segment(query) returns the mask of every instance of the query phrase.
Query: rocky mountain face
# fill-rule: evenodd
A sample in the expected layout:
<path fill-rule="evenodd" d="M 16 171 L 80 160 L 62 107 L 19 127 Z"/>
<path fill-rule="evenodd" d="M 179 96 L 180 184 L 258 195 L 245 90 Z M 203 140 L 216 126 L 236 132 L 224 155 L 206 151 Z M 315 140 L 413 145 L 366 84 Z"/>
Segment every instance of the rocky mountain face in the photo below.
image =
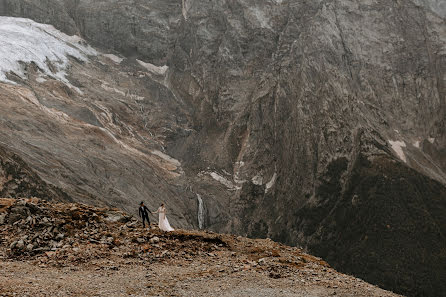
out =
<path fill-rule="evenodd" d="M 8 59 L 8 67 L 2 67 L 5 83 L 0 84 L 0 142 L 17 155 L 44 181 L 59 188 L 76 201 L 110 205 L 132 211 L 138 201 L 144 200 L 154 209 L 161 200 L 167 202 L 174 226 L 198 227 L 256 237 L 269 237 L 282 242 L 306 247 L 328 260 L 334 267 L 390 289 L 413 296 L 441 296 L 445 295 L 446 261 L 446 109 L 446 34 L 445 7 L 442 1 L 331 1 L 243 0 L 209 1 L 187 0 L 118 1 L 0 0 L 0 15 L 28 18 L 53 25 L 67 34 L 81 36 L 85 41 L 54 33 L 55 28 L 39 27 L 40 33 L 63 49 L 59 42 L 77 51 L 65 50 L 51 59 L 37 53 Z M 2 41 L 12 37 L 11 27 L 1 27 Z"/>

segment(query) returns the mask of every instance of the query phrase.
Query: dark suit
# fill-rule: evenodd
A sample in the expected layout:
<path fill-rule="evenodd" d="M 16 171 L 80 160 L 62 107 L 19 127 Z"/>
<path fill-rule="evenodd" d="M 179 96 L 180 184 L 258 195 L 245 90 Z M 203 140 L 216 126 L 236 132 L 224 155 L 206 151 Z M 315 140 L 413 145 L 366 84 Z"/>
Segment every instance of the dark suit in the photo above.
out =
<path fill-rule="evenodd" d="M 139 209 L 139 217 L 141 217 L 143 221 L 143 226 L 145 229 L 145 220 L 147 220 L 149 226 L 150 226 L 150 222 L 148 214 L 149 212 L 148 208 L 145 206 L 140 206 Z"/>

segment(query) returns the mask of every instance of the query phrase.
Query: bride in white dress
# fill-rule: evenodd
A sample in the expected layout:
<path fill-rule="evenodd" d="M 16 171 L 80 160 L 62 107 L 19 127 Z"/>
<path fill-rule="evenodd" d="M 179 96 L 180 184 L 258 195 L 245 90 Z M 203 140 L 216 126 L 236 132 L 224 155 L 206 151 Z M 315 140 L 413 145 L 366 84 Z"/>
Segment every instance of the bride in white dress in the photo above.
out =
<path fill-rule="evenodd" d="M 174 231 L 174 230 L 170 225 L 167 219 L 166 214 L 166 210 L 164 204 L 161 204 L 161 205 L 156 212 L 152 212 L 154 213 L 152 214 L 159 213 L 159 228 L 162 230 L 167 232 Z"/>

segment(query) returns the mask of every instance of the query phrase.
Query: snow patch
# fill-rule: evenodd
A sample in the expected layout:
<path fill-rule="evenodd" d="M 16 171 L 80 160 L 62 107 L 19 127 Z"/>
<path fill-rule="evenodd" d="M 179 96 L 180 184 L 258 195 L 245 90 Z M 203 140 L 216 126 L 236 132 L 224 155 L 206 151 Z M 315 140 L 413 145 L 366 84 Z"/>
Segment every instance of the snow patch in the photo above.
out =
<path fill-rule="evenodd" d="M 102 55 L 108 58 L 117 64 L 119 64 L 125 59 L 120 57 L 119 57 L 113 54 L 104 54 Z"/>
<path fill-rule="evenodd" d="M 396 153 L 401 160 L 405 162 L 407 162 L 407 160 L 402 148 L 407 146 L 406 145 L 405 142 L 401 141 L 392 141 L 390 140 L 388 141 L 392 148 Z"/>
<path fill-rule="evenodd" d="M 43 77 L 40 76 L 36 78 L 36 81 L 39 83 L 43 83 L 47 81 L 48 80 Z"/>
<path fill-rule="evenodd" d="M 266 184 L 265 192 L 266 194 L 269 190 L 270 189 L 273 187 L 277 178 L 277 173 L 275 172 L 272 177 L 270 181 Z"/>
<path fill-rule="evenodd" d="M 420 141 L 418 140 L 414 142 L 413 145 L 414 147 L 419 148 L 420 148 Z"/>
<path fill-rule="evenodd" d="M 237 167 L 238 166 L 240 168 L 244 166 L 245 164 L 245 162 L 243 161 L 239 161 L 235 163 Z"/>
<path fill-rule="evenodd" d="M 151 153 L 157 156 L 174 165 L 177 167 L 180 167 L 181 165 L 181 163 L 177 160 L 170 156 L 161 152 L 162 151 L 155 150 L 151 152 Z"/>
<path fill-rule="evenodd" d="M 432 145 L 435 141 L 435 138 L 428 138 L 428 140 Z"/>
<path fill-rule="evenodd" d="M 136 101 L 141 101 L 145 100 L 145 97 L 134 94 L 131 94 L 128 96 L 132 99 Z"/>
<path fill-rule="evenodd" d="M 210 172 L 209 175 L 215 180 L 219 182 L 224 185 L 230 189 L 234 189 L 236 188 L 232 182 L 215 172 Z"/>
<path fill-rule="evenodd" d="M 12 72 L 24 79 L 27 77 L 24 64 L 34 63 L 44 74 L 55 78 L 73 88 L 79 90 L 70 84 L 66 77 L 66 70 L 69 64 L 69 55 L 81 61 L 88 62 L 88 55 L 97 55 L 96 51 L 85 43 L 79 36 L 69 36 L 57 30 L 53 26 L 37 23 L 29 19 L 9 17 L 0 17 L 0 81 L 15 84 L 15 83 L 7 79 L 6 74 Z"/>
<path fill-rule="evenodd" d="M 123 96 L 126 96 L 126 93 L 120 90 L 113 87 L 111 87 L 107 84 L 106 83 L 102 83 L 101 86 L 103 89 L 109 91 L 117 93 Z"/>
<path fill-rule="evenodd" d="M 137 59 L 137 61 L 140 65 L 144 67 L 150 72 L 157 75 L 165 75 L 169 67 L 165 65 L 163 66 L 156 66 L 152 64 L 148 63 L 142 61 Z"/>

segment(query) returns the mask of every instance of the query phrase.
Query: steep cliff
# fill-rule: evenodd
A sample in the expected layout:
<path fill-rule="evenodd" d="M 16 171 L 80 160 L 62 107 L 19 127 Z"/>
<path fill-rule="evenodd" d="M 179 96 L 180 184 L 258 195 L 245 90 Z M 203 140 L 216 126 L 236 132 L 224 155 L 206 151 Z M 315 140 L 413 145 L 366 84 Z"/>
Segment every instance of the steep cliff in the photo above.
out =
<path fill-rule="evenodd" d="M 443 217 L 446 201 L 446 39 L 445 7 L 442 1 L 254 1 L 246 0 L 208 1 L 180 0 L 124 1 L 53 1 L 3 0 L 0 4 L 0 14 L 26 17 L 49 23 L 69 34 L 77 33 L 100 50 L 86 62 L 71 58 L 67 82 L 50 79 L 42 84 L 37 81 L 39 67 L 14 79 L 20 86 L 2 85 L 2 112 L 1 140 L 14 148 L 43 179 L 60 187 L 78 201 L 88 201 L 91 194 L 103 202 L 129 210 L 138 200 L 149 199 L 149 205 L 154 206 L 161 200 L 166 201 L 175 215 L 172 221 L 183 226 L 203 226 L 209 229 L 258 237 L 270 237 L 287 243 L 303 245 L 325 257 L 337 268 L 397 291 L 416 296 L 443 296 L 446 289 L 441 281 L 446 276 L 446 226 Z M 26 98 L 37 98 L 39 104 L 69 116 L 69 125 L 56 122 L 43 107 L 17 106 L 16 92 L 27 92 Z M 28 121 L 17 121 L 25 109 Z M 46 135 L 41 140 L 32 139 L 31 135 Z M 104 56 L 101 51 L 121 54 Z M 31 131 L 23 127 L 40 127 Z"/>

